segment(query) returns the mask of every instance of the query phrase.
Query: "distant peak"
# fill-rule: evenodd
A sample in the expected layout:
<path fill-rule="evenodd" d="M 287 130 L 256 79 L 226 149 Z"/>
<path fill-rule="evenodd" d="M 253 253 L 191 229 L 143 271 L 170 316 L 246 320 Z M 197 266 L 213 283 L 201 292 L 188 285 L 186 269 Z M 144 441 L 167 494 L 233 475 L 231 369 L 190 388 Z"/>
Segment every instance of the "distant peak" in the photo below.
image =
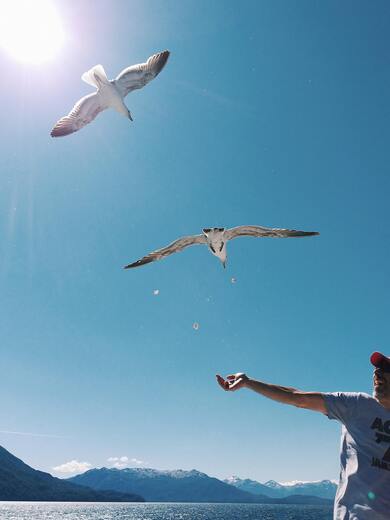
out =
<path fill-rule="evenodd" d="M 239 482 L 243 480 L 239 477 L 235 475 L 233 475 L 231 476 L 226 478 L 225 481 L 226 482 L 231 483 L 235 482 Z"/>
<path fill-rule="evenodd" d="M 278 482 L 274 480 L 270 480 L 266 482 L 265 481 L 264 485 L 271 488 L 280 488 L 284 486 Z"/>
<path fill-rule="evenodd" d="M 324 479 L 325 480 L 317 480 L 309 481 L 295 480 L 284 482 L 280 482 L 279 484 L 284 487 L 300 486 L 311 485 L 332 485 L 337 484 L 337 481 Z"/>

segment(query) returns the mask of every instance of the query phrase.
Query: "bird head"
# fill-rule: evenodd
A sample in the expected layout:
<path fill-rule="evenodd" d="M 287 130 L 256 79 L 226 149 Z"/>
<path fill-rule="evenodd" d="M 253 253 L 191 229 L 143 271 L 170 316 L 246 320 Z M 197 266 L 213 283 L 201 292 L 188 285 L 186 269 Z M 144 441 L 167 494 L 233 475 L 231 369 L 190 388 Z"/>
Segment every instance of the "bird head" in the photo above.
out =
<path fill-rule="evenodd" d="M 203 228 L 203 232 L 206 237 L 212 234 L 220 234 L 224 232 L 225 230 L 225 228 L 221 228 L 216 227 L 212 228 Z"/>

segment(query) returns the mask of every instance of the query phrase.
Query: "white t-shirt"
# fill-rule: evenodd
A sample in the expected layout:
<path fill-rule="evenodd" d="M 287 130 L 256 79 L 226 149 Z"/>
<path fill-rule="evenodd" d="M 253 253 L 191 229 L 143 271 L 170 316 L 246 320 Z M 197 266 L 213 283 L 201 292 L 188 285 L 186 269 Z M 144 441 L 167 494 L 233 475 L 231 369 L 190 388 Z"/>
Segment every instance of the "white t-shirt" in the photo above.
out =
<path fill-rule="evenodd" d="M 323 394 L 329 419 L 338 419 L 342 424 L 341 448 L 340 459 L 341 464 L 340 479 L 335 499 L 334 520 L 390 520 L 390 411 L 381 406 L 378 401 L 368 394 L 360 393 L 347 393 L 337 392 Z"/>

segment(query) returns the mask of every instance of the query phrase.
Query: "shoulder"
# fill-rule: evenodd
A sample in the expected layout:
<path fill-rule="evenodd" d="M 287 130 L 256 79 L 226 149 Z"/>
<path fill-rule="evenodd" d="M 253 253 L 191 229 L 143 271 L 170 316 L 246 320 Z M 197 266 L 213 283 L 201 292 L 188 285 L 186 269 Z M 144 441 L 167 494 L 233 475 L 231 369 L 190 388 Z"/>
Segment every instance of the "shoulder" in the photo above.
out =
<path fill-rule="evenodd" d="M 361 393 L 357 393 L 354 395 L 358 396 L 358 400 L 362 403 L 373 404 L 378 404 L 377 400 L 371 395 L 366 393 L 360 392 Z"/>
<path fill-rule="evenodd" d="M 373 397 L 373 396 L 366 393 L 359 393 L 358 396 L 358 404 L 359 408 L 363 408 L 369 410 L 378 409 L 378 411 L 382 411 L 384 410 L 383 406 L 379 403 L 377 399 Z"/>
<path fill-rule="evenodd" d="M 332 419 L 337 419 L 344 423 L 358 408 L 368 406 L 372 403 L 376 403 L 375 399 L 367 394 L 359 392 L 333 392 L 331 393 L 323 393 L 323 395 L 328 417 Z"/>
<path fill-rule="evenodd" d="M 362 399 L 369 398 L 373 399 L 372 397 L 367 394 L 359 392 L 343 392 L 340 391 L 336 392 L 329 392 L 323 393 L 323 395 L 325 399 L 336 400 L 340 400 L 346 402 L 357 402 Z"/>

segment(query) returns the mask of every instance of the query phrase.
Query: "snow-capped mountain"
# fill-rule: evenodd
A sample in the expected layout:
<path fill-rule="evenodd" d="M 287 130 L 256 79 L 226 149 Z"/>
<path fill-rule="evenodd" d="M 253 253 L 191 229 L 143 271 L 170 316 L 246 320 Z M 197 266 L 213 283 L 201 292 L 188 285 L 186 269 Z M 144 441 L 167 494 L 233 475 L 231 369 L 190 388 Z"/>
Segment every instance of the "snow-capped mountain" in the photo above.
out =
<path fill-rule="evenodd" d="M 241 479 L 235 475 L 224 480 L 227 483 L 236 487 L 241 490 L 256 494 L 267 495 L 274 498 L 280 498 L 295 495 L 307 495 L 330 499 L 334 498 L 337 487 L 336 481 L 327 480 L 315 481 L 294 481 L 281 483 L 273 480 L 270 480 L 262 484 L 256 481 L 248 479 Z"/>
<path fill-rule="evenodd" d="M 275 496 L 272 489 L 255 482 L 255 490 L 248 491 L 239 487 L 240 479 L 236 478 L 227 482 L 222 481 L 196 470 L 160 470 L 149 468 L 127 468 L 123 469 L 111 468 L 101 468 L 99 469 L 92 469 L 69 479 L 72 483 L 88 486 L 96 490 L 115 490 L 123 493 L 130 492 L 138 494 L 144 497 L 146 501 L 159 502 L 225 502 L 248 503 L 293 503 L 328 504 L 328 501 L 320 497 L 301 493 L 297 496 Z"/>
<path fill-rule="evenodd" d="M 277 492 L 275 493 L 272 488 L 253 480 L 247 479 L 241 479 L 236 476 L 232 476 L 224 480 L 224 482 L 244 491 L 252 493 L 258 495 L 265 495 L 274 498 L 285 496 Z"/>
<path fill-rule="evenodd" d="M 101 468 L 90 470 L 69 480 L 72 482 L 91 487 L 97 490 L 122 490 L 126 489 L 137 490 L 142 489 L 146 500 L 157 502 L 161 501 L 172 502 L 178 501 L 183 502 L 258 502 L 261 497 L 246 492 L 196 470 L 160 470 L 149 468 L 136 468 L 114 469 Z"/>

